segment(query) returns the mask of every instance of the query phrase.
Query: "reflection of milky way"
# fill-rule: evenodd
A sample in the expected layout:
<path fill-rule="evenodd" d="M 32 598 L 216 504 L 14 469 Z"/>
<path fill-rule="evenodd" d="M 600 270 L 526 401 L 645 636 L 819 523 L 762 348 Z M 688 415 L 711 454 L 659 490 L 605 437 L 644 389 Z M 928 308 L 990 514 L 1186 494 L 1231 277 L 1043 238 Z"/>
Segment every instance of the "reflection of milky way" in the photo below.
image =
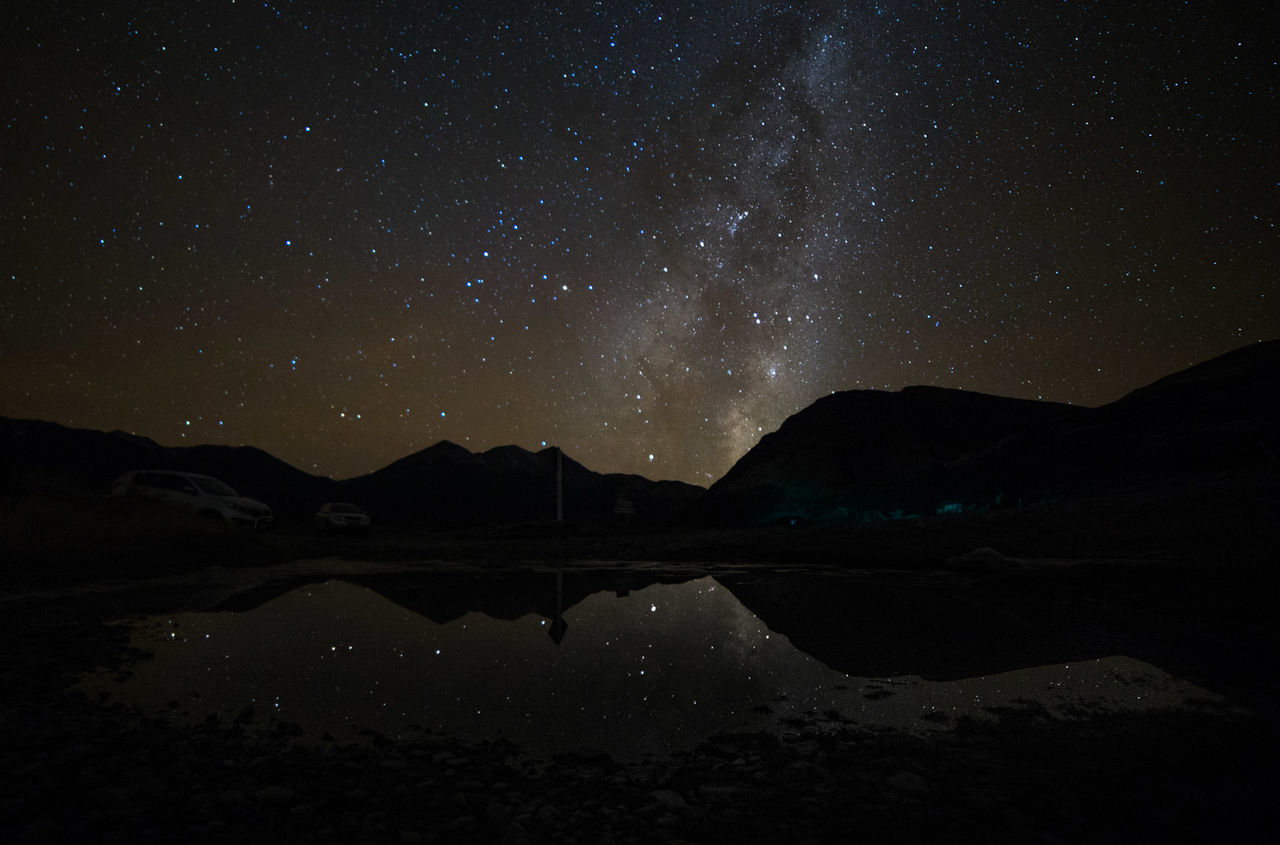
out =
<path fill-rule="evenodd" d="M 502 736 L 540 754 L 582 747 L 605 749 L 621 759 L 690 748 L 713 733 L 795 730 L 793 720 L 842 722 L 919 731 L 952 727 L 960 716 L 991 718 L 987 708 L 1039 705 L 1052 714 L 1173 708 L 1219 700 L 1212 694 L 1139 661 L 1118 657 L 1012 671 L 955 681 L 931 682 L 915 677 L 867 679 L 834 671 L 774 633 L 713 579 L 706 577 L 675 585 L 652 585 L 622 598 L 601 592 L 567 610 L 568 632 L 558 645 L 548 635 L 548 620 L 529 614 L 508 622 L 472 612 L 442 626 L 392 603 L 375 592 L 336 580 L 300 588 L 244 613 L 190 613 L 151 618 L 134 632 L 132 645 L 153 656 L 138 662 L 126 677 L 115 671 L 84 679 L 84 690 L 180 720 L 204 721 L 211 713 L 230 721 L 250 707 L 259 726 L 273 718 L 298 724 L 313 742 L 326 733 L 342 741 L 358 740 L 367 731 L 402 740 L 433 731 L 476 740 Z"/>
<path fill-rule="evenodd" d="M 688 4 L 546 11 L 541 4 L 465 4 L 461 12 L 394 2 L 373 10 L 274 4 L 174 11 L 166 6 L 78 15 L 29 3 L 0 30 L 11 71 L 4 154 L 6 280 L 0 287 L 0 413 L 152 435 L 163 442 L 252 442 L 308 470 L 341 476 L 363 473 L 445 437 L 472 447 L 557 443 L 592 468 L 705 482 L 720 475 L 766 431 L 829 390 L 925 384 L 1094 404 L 1229 348 L 1280 334 L 1274 288 L 1275 105 L 1269 42 L 1248 18 L 1156 4 L 1101 9 L 1045 4 Z"/>

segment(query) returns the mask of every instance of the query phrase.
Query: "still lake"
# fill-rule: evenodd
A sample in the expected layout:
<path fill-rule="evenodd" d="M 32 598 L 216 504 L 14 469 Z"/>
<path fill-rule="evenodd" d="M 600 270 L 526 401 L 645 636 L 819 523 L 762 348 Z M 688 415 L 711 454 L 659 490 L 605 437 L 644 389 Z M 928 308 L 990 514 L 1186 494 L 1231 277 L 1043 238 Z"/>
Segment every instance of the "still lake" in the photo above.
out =
<path fill-rule="evenodd" d="M 1088 653 L 1097 644 L 1069 644 L 1076 658 L 1031 665 L 1042 651 L 969 664 L 977 644 L 960 642 L 965 658 L 947 656 L 958 637 L 936 642 L 919 619 L 903 619 L 899 628 L 877 624 L 874 638 L 865 631 L 871 608 L 849 607 L 847 620 L 834 618 L 823 603 L 748 579 L 666 578 L 619 572 L 589 576 L 538 571 L 505 577 L 425 574 L 351 580 L 338 578 L 260 589 L 207 609 L 131 619 L 131 645 L 146 655 L 125 668 L 86 677 L 80 686 L 87 694 L 187 723 L 211 718 L 260 730 L 287 723 L 300 741 L 411 740 L 436 733 L 474 741 L 505 737 L 534 754 L 597 748 L 621 759 L 665 754 L 693 747 L 715 733 L 850 728 L 919 731 L 948 730 L 963 718 L 991 719 L 1003 708 L 1036 707 L 1057 718 L 1077 718 L 1095 712 L 1214 705 L 1219 697 L 1145 662 L 1116 654 Z M 979 674 L 943 678 L 932 669 L 940 652 L 950 663 Z M 875 612 L 909 617 L 910 609 L 895 612 L 879 599 Z M 820 581 L 806 589 L 827 597 L 832 591 Z M 820 659 L 796 645 L 819 642 Z M 768 616 L 768 623 L 739 599 L 739 593 Z"/>

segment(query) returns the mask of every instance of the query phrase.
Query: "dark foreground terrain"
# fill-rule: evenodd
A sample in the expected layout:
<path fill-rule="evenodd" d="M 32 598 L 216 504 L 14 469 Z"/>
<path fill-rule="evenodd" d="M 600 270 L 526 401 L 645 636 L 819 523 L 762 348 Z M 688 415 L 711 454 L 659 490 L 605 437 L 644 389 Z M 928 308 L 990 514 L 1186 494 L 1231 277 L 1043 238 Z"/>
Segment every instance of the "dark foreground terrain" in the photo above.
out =
<path fill-rule="evenodd" d="M 323 541 L 288 529 L 266 539 L 213 532 L 191 536 L 99 538 L 86 547 L 10 538 L 11 558 L 0 616 L 0 730 L 0 839 L 18 842 L 416 842 L 1043 841 L 1275 841 L 1277 833 L 1276 627 L 1272 621 L 1276 524 L 1269 490 L 1241 501 L 1106 502 L 856 529 L 763 529 L 758 532 L 630 534 L 531 526 L 502 532 Z M 128 631 L 113 621 L 180 607 L 197 610 L 268 579 L 305 577 L 309 568 L 369 570 L 369 561 L 394 561 L 400 569 L 491 573 L 553 562 L 568 569 L 662 569 L 723 574 L 755 589 L 761 606 L 784 603 L 787 568 L 822 574 L 862 570 L 895 601 L 910 603 L 915 585 L 945 584 L 954 603 L 921 593 L 931 624 L 894 635 L 904 651 L 962 661 L 974 627 L 1010 617 L 1034 631 L 1042 622 L 1070 638 L 1103 629 L 1119 653 L 1137 654 L 1225 698 L 1225 703 L 1173 711 L 1086 713 L 1059 719 L 1031 705 L 1004 710 L 995 721 L 964 720 L 926 736 L 799 719 L 781 734 L 713 735 L 695 749 L 633 762 L 581 751 L 538 759 L 505 742 L 470 742 L 436 734 L 407 744 L 374 737 L 361 745 L 298 742 L 296 727 L 279 722 L 264 734 L 224 720 L 183 727 L 87 699 L 73 685 L 83 672 L 130 665 Z M 822 625 L 798 625 L 786 635 L 818 653 L 844 629 L 824 606 Z M 1038 654 L 1034 637 L 1018 637 L 1010 659 Z"/>

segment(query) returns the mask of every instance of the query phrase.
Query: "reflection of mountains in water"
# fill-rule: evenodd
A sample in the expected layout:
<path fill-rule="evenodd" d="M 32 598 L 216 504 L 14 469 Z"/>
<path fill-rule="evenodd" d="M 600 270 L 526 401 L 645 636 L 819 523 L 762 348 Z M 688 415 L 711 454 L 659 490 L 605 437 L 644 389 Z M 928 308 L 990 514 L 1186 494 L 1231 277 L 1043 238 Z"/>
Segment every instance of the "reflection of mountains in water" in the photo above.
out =
<path fill-rule="evenodd" d="M 620 595 L 658 583 L 681 583 L 696 576 L 667 576 L 627 572 L 575 572 L 571 573 L 519 571 L 488 574 L 462 573 L 421 573 L 349 574 L 341 576 L 342 580 L 373 590 L 394 603 L 439 624 L 449 623 L 469 613 L 478 612 L 495 619 L 511 621 L 532 614 L 552 619 L 592 595 L 603 591 Z M 271 581 L 218 602 L 210 611 L 244 612 L 306 584 L 330 580 L 330 575 Z"/>
<path fill-rule="evenodd" d="M 1123 576 L 1077 578 L 1070 572 L 969 579 L 921 576 L 878 577 L 757 570 L 715 578 L 773 632 L 785 635 L 795 647 L 838 672 L 859 677 L 919 676 L 935 682 L 976 677 L 1121 653 L 1223 692 L 1240 692 L 1240 680 L 1263 655 L 1236 648 L 1227 653 L 1216 634 L 1190 624 L 1167 609 L 1168 601 L 1144 587 L 1147 604 L 1124 600 Z M 513 620 L 532 614 L 555 621 L 588 596 L 606 591 L 622 596 L 655 584 L 683 584 L 699 575 L 626 571 L 524 571 L 495 573 L 398 573 L 350 575 L 343 579 L 376 592 L 395 604 L 442 625 L 475 611 L 499 620 Z M 273 582 L 225 600 L 210 610 L 245 611 L 305 584 L 325 578 Z M 591 631 L 571 628 L 566 636 L 589 636 Z"/>

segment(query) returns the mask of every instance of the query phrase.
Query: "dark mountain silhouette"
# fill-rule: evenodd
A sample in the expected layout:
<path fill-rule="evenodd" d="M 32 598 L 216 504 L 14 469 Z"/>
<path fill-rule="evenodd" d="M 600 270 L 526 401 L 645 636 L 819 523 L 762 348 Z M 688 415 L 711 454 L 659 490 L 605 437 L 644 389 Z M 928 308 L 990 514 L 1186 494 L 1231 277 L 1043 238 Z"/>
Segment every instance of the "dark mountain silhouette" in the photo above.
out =
<path fill-rule="evenodd" d="M 779 430 L 766 436 L 709 490 L 694 510 L 695 519 L 713 523 L 748 524 L 782 521 L 862 521 L 988 507 L 1131 486 L 1189 484 L 1225 473 L 1275 473 L 1280 452 L 1280 341 L 1270 341 L 1237 350 L 1167 377 L 1105 406 L 1090 408 L 1003 398 L 942 388 L 914 387 L 897 392 L 851 391 L 826 396 L 784 422 Z"/>
<path fill-rule="evenodd" d="M 280 514 L 289 515 L 314 510 L 315 505 L 325 500 L 334 482 L 303 472 L 257 448 L 208 445 L 189 447 L 164 447 L 147 438 L 119 431 L 109 432 L 70 428 L 48 422 L 0 418 L 0 494 L 17 495 L 32 492 L 51 492 L 65 494 L 105 494 L 119 475 L 133 469 L 170 469 L 205 474 L 221 478 L 242 494 L 268 503 Z"/>
<path fill-rule="evenodd" d="M 535 453 L 516 446 L 500 446 L 478 454 L 447 441 L 443 441 L 370 474 L 336 484 L 340 496 L 356 501 L 384 519 L 454 526 L 553 520 L 556 515 L 556 449 L 548 448 Z M 637 475 L 595 473 L 565 455 L 561 460 L 564 518 L 572 522 L 612 520 L 620 499 L 632 502 L 638 522 L 650 523 L 667 521 L 683 511 L 705 491 L 699 487 L 678 482 L 654 482 Z"/>
<path fill-rule="evenodd" d="M 159 467 L 157 452 L 162 448 L 147 438 L 122 433 L 68 428 L 54 423 L 0 417 L 0 492 L 17 493 L 33 490 L 74 493 L 89 491 L 106 492 L 114 479 L 127 469 L 152 465 Z"/>
<path fill-rule="evenodd" d="M 547 521 L 555 519 L 555 449 L 535 453 L 510 445 L 475 454 L 445 440 L 366 476 L 340 481 L 307 474 L 257 448 L 224 446 L 164 447 L 147 438 L 125 433 L 75 429 L 41 421 L 0 418 L 0 495 L 22 495 L 35 492 L 81 495 L 107 494 L 114 479 L 131 469 L 167 469 L 201 473 L 221 478 L 242 493 L 269 504 L 280 518 L 309 519 L 319 504 L 330 499 L 360 502 L 379 523 L 410 523 L 433 527 Z M 564 517 L 571 521 L 610 521 L 620 498 L 632 502 L 637 524 L 652 524 L 672 518 L 704 492 L 703 488 L 677 482 L 654 482 L 639 476 L 594 473 L 566 456 L 562 459 Z"/>
<path fill-rule="evenodd" d="M 617 510 L 633 510 L 636 524 L 651 525 L 678 519 L 706 524 L 755 524 L 779 521 L 863 521 L 1000 506 L 1118 489 L 1135 490 L 1197 484 L 1239 476 L 1274 480 L 1280 472 L 1280 340 L 1248 346 L 1169 376 L 1100 408 L 1087 408 L 929 387 L 910 387 L 899 392 L 849 391 L 823 397 L 770 433 L 709 490 L 678 482 L 654 482 L 639 476 L 594 473 L 566 456 L 561 461 L 564 518 L 574 522 L 614 520 Z M 532 452 L 510 445 L 475 453 L 445 440 L 365 476 L 339 481 L 310 475 L 256 448 L 220 446 L 164 447 L 137 435 L 72 429 L 46 422 L 0 418 L 0 496 L 34 491 L 103 494 L 123 471 L 150 467 L 207 473 L 272 506 L 279 517 L 304 519 L 325 500 L 351 500 L 366 506 L 380 523 L 408 523 L 434 527 L 551 521 L 555 516 L 556 449 Z"/>
<path fill-rule="evenodd" d="M 1083 460 L 1085 450 L 1094 449 L 1098 456 L 1087 462 L 1105 479 L 1121 477 L 1162 478 L 1259 470 L 1275 474 L 1280 467 L 1280 340 L 1260 343 L 1238 349 L 1161 379 L 1099 409 L 1094 414 L 1105 437 L 1090 440 L 1090 429 L 1069 432 L 1067 440 L 1077 447 L 1070 459 Z"/>
<path fill-rule="evenodd" d="M 986 502 L 1003 499 L 1004 474 L 991 471 L 989 454 L 1004 448 L 1011 439 L 1028 436 L 1082 416 L 1088 409 L 1051 403 L 1002 398 L 984 394 L 927 387 L 910 387 L 899 392 L 851 391 L 828 395 L 785 421 L 777 432 L 767 435 L 712 487 L 697 509 L 698 516 L 718 522 L 757 523 L 794 519 L 805 521 L 866 521 L 917 513 L 980 500 Z"/>

